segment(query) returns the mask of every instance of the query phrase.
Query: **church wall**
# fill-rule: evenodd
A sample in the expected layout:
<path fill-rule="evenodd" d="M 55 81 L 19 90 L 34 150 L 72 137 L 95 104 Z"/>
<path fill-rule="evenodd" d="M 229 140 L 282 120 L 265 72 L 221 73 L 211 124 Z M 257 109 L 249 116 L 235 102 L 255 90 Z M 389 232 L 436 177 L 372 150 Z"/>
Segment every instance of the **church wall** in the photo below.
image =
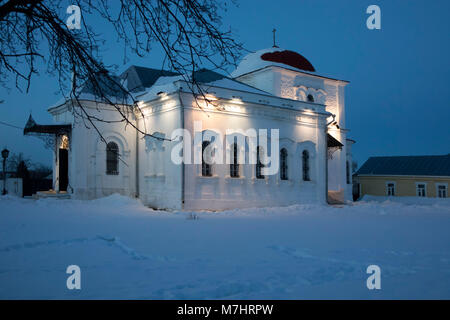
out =
<path fill-rule="evenodd" d="M 275 77 L 273 73 L 270 69 L 264 69 L 259 71 L 239 77 L 236 79 L 242 82 L 254 87 L 272 94 L 276 94 L 272 91 L 274 90 Z"/>
<path fill-rule="evenodd" d="M 328 189 L 333 192 L 340 192 L 340 199 L 343 200 L 344 195 L 347 191 L 347 188 L 351 190 L 351 186 L 347 186 L 346 179 L 346 162 L 347 160 L 346 133 L 343 131 L 331 126 L 327 132 L 334 137 L 344 145 L 342 148 L 337 150 L 332 153 L 331 157 L 328 158 Z"/>
<path fill-rule="evenodd" d="M 325 119 L 302 117 L 302 123 L 295 120 L 294 111 L 243 103 L 240 107 L 246 112 L 206 112 L 192 107 L 185 112 L 186 117 L 185 121 L 186 127 L 193 135 L 194 130 L 193 126 L 194 120 L 201 120 L 203 130 L 226 133 L 226 129 L 263 129 L 270 128 L 279 129 L 280 145 L 276 153 L 282 148 L 286 148 L 288 152 L 288 180 L 281 180 L 279 171 L 274 175 L 268 176 L 264 179 L 256 179 L 255 164 L 240 164 L 240 178 L 231 178 L 229 172 L 230 164 L 213 164 L 213 177 L 202 177 L 201 172 L 201 164 L 194 164 L 186 165 L 185 176 L 186 181 L 185 210 L 201 209 L 220 210 L 242 207 L 282 206 L 300 203 L 325 203 L 325 150 L 324 146 L 325 136 Z M 302 181 L 301 156 L 303 150 L 308 150 L 310 154 L 311 181 Z M 271 111 L 265 113 L 261 111 L 266 108 Z"/>
<path fill-rule="evenodd" d="M 73 189 L 73 197 L 77 199 L 92 199 L 106 196 L 116 193 L 132 197 L 135 197 L 135 130 L 121 122 L 112 123 L 94 122 L 100 132 L 107 142 L 115 142 L 119 148 L 118 174 L 110 175 L 106 173 L 106 144 L 102 141 L 94 128 L 90 125 L 78 117 L 75 120 L 73 125 L 71 147 L 69 159 L 69 181 L 70 185 Z M 96 109 L 94 104 L 90 102 L 83 102 L 88 112 L 102 119 L 109 120 L 120 120 L 121 116 L 114 110 L 110 108 L 100 107 L 100 111 Z M 130 119 L 134 121 L 131 115 Z"/>
<path fill-rule="evenodd" d="M 335 115 L 338 126 L 342 129 L 345 129 L 345 82 L 319 77 L 278 67 L 271 67 L 237 78 L 239 80 L 283 98 L 306 101 L 309 94 L 314 97 L 314 101 L 325 105 L 327 111 Z M 333 158 L 328 160 L 328 189 L 333 192 L 340 194 L 340 199 L 349 198 L 347 195 L 351 195 L 351 185 L 346 185 L 346 163 L 347 159 L 346 140 L 346 132 L 343 130 L 338 130 L 336 126 L 330 126 L 330 133 L 345 146 L 333 154 Z M 272 81 L 261 85 L 260 82 L 271 77 Z M 327 121 L 331 121 L 331 116 Z"/>
<path fill-rule="evenodd" d="M 346 163 L 352 156 L 348 157 L 349 154 L 347 150 L 348 141 L 346 140 L 347 136 L 347 130 L 345 124 L 345 99 L 344 86 L 335 81 L 331 81 L 327 80 L 325 84 L 325 90 L 327 91 L 326 104 L 326 110 L 336 115 L 335 121 L 336 119 L 339 128 L 333 124 L 329 126 L 329 133 L 344 145 L 341 150 L 338 150 L 334 152 L 328 162 L 328 189 L 337 196 L 337 199 L 341 201 L 353 199 L 351 197 L 352 189 L 351 184 L 347 184 L 346 173 Z"/>
<path fill-rule="evenodd" d="M 148 133 L 154 136 L 154 137 L 140 135 L 139 140 L 139 181 L 140 197 L 144 204 L 154 208 L 177 209 L 181 209 L 182 205 L 182 166 L 174 164 L 171 160 L 171 151 L 175 141 L 158 140 L 155 137 L 158 137 L 170 140 L 172 132 L 176 129 L 182 127 L 179 101 L 177 95 L 172 95 L 162 102 L 151 102 L 146 104 L 142 109 L 144 113 L 144 119 L 139 119 L 139 124 L 140 128 L 146 127 Z"/>
<path fill-rule="evenodd" d="M 348 201 L 353 201 L 353 192 L 352 185 L 353 187 L 352 174 L 352 147 L 353 141 L 347 139 L 346 142 L 346 160 L 348 164 L 348 168 L 349 172 L 348 171 L 349 176 L 348 182 L 347 180 L 347 163 L 346 166 L 346 175 L 345 180 L 346 178 L 347 187 L 345 191 L 345 200 Z"/>
<path fill-rule="evenodd" d="M 104 123 L 95 122 L 106 141 L 118 144 L 120 157 L 118 175 L 106 174 L 106 144 L 102 142 L 95 129 L 81 119 L 73 119 L 71 110 L 62 108 L 57 112 L 52 111 L 56 122 L 73 122 L 69 153 L 69 187 L 76 199 L 91 199 L 118 193 L 132 197 L 138 196 L 145 205 L 156 208 L 177 209 L 202 209 L 217 210 L 249 207 L 280 206 L 307 203 L 326 203 L 328 190 L 339 193 L 346 199 L 351 197 L 351 184 L 346 183 L 346 164 L 349 159 L 351 168 L 351 149 L 347 147 L 345 120 L 344 82 L 326 79 L 278 67 L 270 67 L 243 76 L 237 79 L 276 96 L 261 95 L 230 88 L 211 87 L 210 93 L 218 98 L 217 102 L 223 109 L 207 106 L 201 111 L 194 102 L 191 93 L 181 93 L 182 101 L 177 93 L 167 94 L 158 94 L 156 99 L 141 104 L 142 115 L 131 115 L 130 119 L 150 135 L 137 134 L 135 129 L 121 122 Z M 172 149 L 180 141 L 169 141 L 174 130 L 184 127 L 191 133 L 191 150 L 194 155 L 194 125 L 195 121 L 201 121 L 204 132 L 221 132 L 225 135 L 227 129 L 243 130 L 252 129 L 279 129 L 279 148 L 273 152 L 278 156 L 282 147 L 288 151 L 288 180 L 280 180 L 280 169 L 274 174 L 261 179 L 256 179 L 256 164 L 248 164 L 248 138 L 245 145 L 246 163 L 240 165 L 238 178 L 230 177 L 230 164 L 214 164 L 212 177 L 202 177 L 201 163 L 176 164 L 171 157 Z M 326 138 L 326 125 L 332 118 L 320 113 L 326 111 L 335 114 L 340 129 L 332 125 L 328 126 L 328 132 L 345 145 L 342 149 L 335 152 L 332 159 L 327 159 Z M 93 102 L 83 101 L 84 107 L 95 116 L 112 121 L 122 119 L 115 109 L 107 106 L 96 106 Z M 309 152 L 311 181 L 302 181 L 302 153 L 305 149 Z M 54 171 L 55 183 L 58 179 L 56 154 Z M 222 140 L 224 157 L 227 151 L 225 140 Z M 314 102 L 307 102 L 308 95 L 314 96 Z"/>

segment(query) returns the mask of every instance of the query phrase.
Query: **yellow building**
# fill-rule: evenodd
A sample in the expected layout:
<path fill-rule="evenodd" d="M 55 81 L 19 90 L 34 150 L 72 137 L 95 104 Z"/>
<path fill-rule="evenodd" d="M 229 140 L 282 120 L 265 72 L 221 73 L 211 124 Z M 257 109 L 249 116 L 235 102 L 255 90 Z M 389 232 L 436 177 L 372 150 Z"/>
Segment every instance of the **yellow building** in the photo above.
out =
<path fill-rule="evenodd" d="M 447 198 L 450 181 L 450 154 L 438 156 L 406 156 L 384 157 L 370 157 L 356 173 L 355 183 L 357 184 L 356 190 L 360 197 L 364 195 L 385 196 L 408 196 L 431 197 Z"/>

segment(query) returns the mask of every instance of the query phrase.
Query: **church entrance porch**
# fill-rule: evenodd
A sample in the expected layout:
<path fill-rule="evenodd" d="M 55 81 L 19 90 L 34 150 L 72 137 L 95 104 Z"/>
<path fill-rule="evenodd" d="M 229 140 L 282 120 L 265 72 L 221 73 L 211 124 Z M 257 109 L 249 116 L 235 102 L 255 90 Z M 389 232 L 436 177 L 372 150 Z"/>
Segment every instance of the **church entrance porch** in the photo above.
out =
<path fill-rule="evenodd" d="M 52 184 L 53 188 L 49 190 L 40 190 L 37 192 L 37 196 L 42 197 L 52 197 L 56 194 L 63 193 L 68 195 L 68 190 L 70 190 L 69 171 L 69 156 L 70 146 L 71 126 L 70 124 L 48 125 L 40 125 L 35 122 L 31 115 L 30 115 L 28 120 L 24 129 L 24 135 L 33 136 L 37 137 L 44 141 L 46 148 L 53 150 L 54 157 L 53 168 L 53 182 Z"/>
<path fill-rule="evenodd" d="M 333 163 L 333 154 L 337 151 L 341 151 L 344 145 L 338 140 L 334 137 L 331 134 L 327 133 L 327 178 L 327 185 L 328 183 L 327 192 L 327 200 L 329 204 L 341 204 L 345 203 L 345 193 L 343 189 L 332 189 L 337 186 L 335 182 L 334 186 L 330 185 L 330 180 L 332 181 L 338 179 L 338 168 L 336 168 L 336 163 Z"/>

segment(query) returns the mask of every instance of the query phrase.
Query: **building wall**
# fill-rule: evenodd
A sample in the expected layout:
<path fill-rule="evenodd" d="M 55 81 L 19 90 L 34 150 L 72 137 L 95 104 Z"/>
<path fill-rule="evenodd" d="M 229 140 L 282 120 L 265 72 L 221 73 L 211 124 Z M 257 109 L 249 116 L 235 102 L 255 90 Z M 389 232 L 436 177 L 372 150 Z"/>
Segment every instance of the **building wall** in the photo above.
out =
<path fill-rule="evenodd" d="M 360 185 L 361 196 L 365 195 L 386 196 L 387 194 L 386 184 L 389 182 L 394 182 L 396 186 L 395 191 L 395 196 L 416 196 L 416 183 L 418 182 L 426 184 L 426 197 L 437 197 L 436 187 L 439 183 L 447 185 L 447 197 L 448 195 L 448 186 L 450 186 L 450 177 L 425 177 L 403 176 L 359 176 L 358 178 Z"/>
<path fill-rule="evenodd" d="M 345 194 L 345 200 L 348 201 L 353 201 L 353 192 L 352 188 L 353 184 L 352 177 L 352 150 L 353 140 L 346 139 L 345 143 L 346 149 L 346 158 L 345 171 L 345 178 L 347 186 L 346 185 Z M 348 173 L 347 172 L 348 169 Z"/>
<path fill-rule="evenodd" d="M 271 69 L 265 69 L 239 77 L 238 76 L 237 80 L 264 91 L 273 94 L 275 94 L 274 90 L 276 81 L 276 76 Z"/>
<path fill-rule="evenodd" d="M 119 148 L 118 175 L 106 175 L 106 144 L 91 124 L 80 117 L 74 117 L 71 109 L 67 104 L 56 109 L 50 110 L 56 123 L 72 123 L 72 131 L 70 136 L 69 153 L 69 184 L 68 191 L 73 193 L 73 197 L 77 199 L 92 199 L 109 195 L 115 193 L 134 197 L 136 192 L 135 183 L 135 151 L 136 131 L 130 126 L 122 122 L 113 122 L 122 119 L 117 111 L 110 106 L 99 104 L 89 101 L 82 101 L 85 110 L 94 116 L 111 122 L 94 121 L 95 125 L 107 142 L 115 142 Z M 58 191 L 58 153 L 55 149 L 54 158 L 54 186 Z M 133 121 L 134 117 L 131 113 L 129 120 Z M 57 141 L 56 149 L 58 149 L 59 141 Z"/>
<path fill-rule="evenodd" d="M 132 197 L 138 196 L 146 205 L 157 208 L 180 209 L 204 209 L 217 210 L 244 207 L 274 206 L 307 203 L 326 203 L 327 198 L 326 181 L 326 116 L 324 104 L 289 100 L 224 88 L 215 87 L 211 89 L 219 99 L 223 109 L 205 107 L 200 110 L 191 93 L 176 93 L 165 95 L 159 95 L 150 101 L 146 101 L 140 106 L 143 114 L 129 116 L 131 121 L 150 135 L 137 134 L 133 127 L 117 120 L 122 118 L 113 108 L 83 100 L 84 109 L 96 116 L 111 122 L 94 122 L 106 141 L 115 141 L 120 148 L 119 175 L 106 175 L 106 145 L 92 126 L 79 118 L 73 119 L 70 108 L 62 106 L 51 110 L 56 123 L 71 122 L 73 126 L 69 149 L 69 185 L 75 199 L 91 199 L 118 193 Z M 179 144 L 179 139 L 172 136 L 173 131 L 185 127 L 191 134 L 191 138 L 195 136 L 194 121 L 202 121 L 202 130 L 226 133 L 227 129 L 245 130 L 250 129 L 270 129 L 279 129 L 279 149 L 274 151 L 278 158 L 281 147 L 288 149 L 288 181 L 281 180 L 279 170 L 264 179 L 256 179 L 256 164 L 240 164 L 240 178 L 229 177 L 229 164 L 213 165 L 214 177 L 201 177 L 201 164 L 176 164 L 172 160 L 173 147 Z M 306 149 L 310 155 L 310 171 L 311 181 L 302 181 L 302 152 Z M 339 178 L 345 186 L 345 161 L 340 160 L 337 167 Z M 282 74 L 274 75 L 274 82 L 285 81 L 284 94 L 288 95 L 290 78 L 281 79 Z M 190 150 L 196 149 L 192 138 Z M 57 157 L 54 170 L 57 176 Z"/>
<path fill-rule="evenodd" d="M 338 150 L 333 153 L 332 158 L 328 158 L 328 189 L 336 201 L 352 200 L 352 185 L 346 183 L 346 162 L 351 160 L 351 155 L 347 149 L 347 132 L 345 118 L 345 87 L 347 83 L 342 81 L 324 78 L 278 67 L 270 67 L 237 78 L 238 80 L 266 91 L 280 97 L 294 100 L 307 101 L 308 95 L 312 95 L 316 103 L 324 104 L 327 111 L 335 115 L 335 119 L 339 127 L 332 125 L 327 129 L 329 133 L 344 145 L 341 150 Z M 331 117 L 327 120 L 331 121 Z"/>
<path fill-rule="evenodd" d="M 146 103 L 141 109 L 144 114 L 144 118 L 139 118 L 138 123 L 140 128 L 146 128 L 146 132 L 153 136 L 144 136 L 139 134 L 138 144 L 139 152 L 139 196 L 145 205 L 155 208 L 182 209 L 182 165 L 175 164 L 171 159 L 171 155 L 172 147 L 178 142 L 174 141 L 169 141 L 174 130 L 182 127 L 181 116 L 181 111 L 177 92 L 176 94 L 167 96 L 161 101 L 159 100 Z"/>
<path fill-rule="evenodd" d="M 298 117 L 301 112 L 248 103 L 246 97 L 243 97 L 244 102 L 237 105 L 229 111 L 216 111 L 212 110 L 207 112 L 191 107 L 193 103 L 186 95 L 184 99 L 185 111 L 185 125 L 194 137 L 194 121 L 202 121 L 202 131 L 225 134 L 227 129 L 246 130 L 251 128 L 260 129 L 279 129 L 280 146 L 275 152 L 278 157 L 281 148 L 286 148 L 288 152 L 288 180 L 281 180 L 279 171 L 273 175 L 267 176 L 263 179 L 256 179 L 256 166 L 248 162 L 241 164 L 239 178 L 230 177 L 230 164 L 212 164 L 213 177 L 202 177 L 201 164 L 190 164 L 185 166 L 185 209 L 204 209 L 217 210 L 247 207 L 280 206 L 307 203 L 326 203 L 325 170 L 325 119 L 313 115 L 309 117 Z M 301 155 L 304 149 L 310 152 L 310 169 L 311 181 L 303 181 Z M 244 154 L 248 154 L 249 145 L 247 141 Z M 225 158 L 226 143 L 224 138 L 223 145 Z"/>

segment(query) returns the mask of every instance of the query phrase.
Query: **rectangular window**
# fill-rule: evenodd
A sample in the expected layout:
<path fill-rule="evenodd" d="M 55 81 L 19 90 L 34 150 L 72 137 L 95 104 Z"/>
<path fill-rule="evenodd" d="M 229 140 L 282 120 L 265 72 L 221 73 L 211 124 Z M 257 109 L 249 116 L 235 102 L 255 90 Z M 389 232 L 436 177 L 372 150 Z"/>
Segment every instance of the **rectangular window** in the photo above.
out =
<path fill-rule="evenodd" d="M 351 183 L 350 174 L 350 166 L 348 161 L 346 161 L 346 183 L 349 184 Z"/>
<path fill-rule="evenodd" d="M 437 188 L 437 196 L 440 198 L 447 198 L 448 193 L 447 188 L 447 186 L 445 185 L 438 185 Z"/>
<path fill-rule="evenodd" d="M 210 156 L 209 154 L 205 154 L 208 146 L 210 145 L 210 142 L 208 141 L 203 141 L 202 144 L 202 176 L 208 177 L 212 176 L 212 167 L 210 163 Z"/>
<path fill-rule="evenodd" d="M 238 148 L 236 143 L 235 142 L 232 146 L 231 150 L 232 152 L 232 162 L 230 165 L 230 176 L 234 178 L 238 178 L 239 176 L 239 171 L 238 152 Z"/>
<path fill-rule="evenodd" d="M 106 153 L 106 174 L 109 175 L 118 175 L 118 170 L 119 150 L 118 145 L 114 142 L 110 142 L 107 144 Z"/>
<path fill-rule="evenodd" d="M 264 166 L 261 161 L 262 154 L 262 150 L 258 145 L 257 150 L 257 155 L 256 172 L 256 178 L 259 179 L 264 179 L 265 177 L 262 173 L 262 169 Z"/>
<path fill-rule="evenodd" d="M 419 197 L 426 197 L 426 185 L 421 183 L 417 183 L 419 184 L 416 184 L 416 195 Z"/>
<path fill-rule="evenodd" d="M 387 183 L 387 195 L 390 196 L 395 196 L 395 184 L 393 183 Z"/>

